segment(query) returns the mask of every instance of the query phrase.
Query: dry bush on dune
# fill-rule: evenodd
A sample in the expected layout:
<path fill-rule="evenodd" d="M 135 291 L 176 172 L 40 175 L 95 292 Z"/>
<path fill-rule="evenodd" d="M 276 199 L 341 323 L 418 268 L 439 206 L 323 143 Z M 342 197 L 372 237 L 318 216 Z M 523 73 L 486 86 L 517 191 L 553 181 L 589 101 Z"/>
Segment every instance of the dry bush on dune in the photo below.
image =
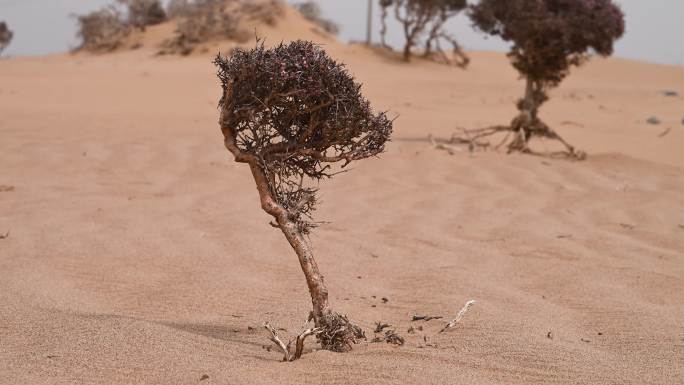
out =
<path fill-rule="evenodd" d="M 81 43 L 77 50 L 84 50 L 94 52 L 110 52 L 120 47 L 124 40 L 130 33 L 131 29 L 129 25 L 122 20 L 121 13 L 115 7 L 107 7 L 106 8 L 83 15 L 77 16 L 78 27 L 77 36 L 81 39 Z"/>
<path fill-rule="evenodd" d="M 393 6 L 395 17 L 401 24 L 405 39 L 403 53 L 404 61 L 410 61 L 413 48 L 419 44 L 421 36 L 427 34 L 424 44 L 424 57 L 428 57 L 464 68 L 468 65 L 469 59 L 456 39 L 445 30 L 445 23 L 467 8 L 467 0 L 381 0 L 381 41 L 384 47 L 388 47 L 385 40 L 387 29 L 386 19 L 388 14 L 388 9 Z M 440 45 L 443 39 L 452 45 L 453 60 L 446 54 Z"/>
<path fill-rule="evenodd" d="M 167 16 L 165 11 L 159 0 L 117 0 L 117 2 L 123 5 L 127 10 L 127 20 L 128 24 L 134 27 L 139 28 L 144 30 L 147 26 L 159 24 L 167 20 Z"/>
<path fill-rule="evenodd" d="M 9 28 L 6 22 L 0 22 L 0 54 L 2 53 L 11 42 L 13 38 L 14 34 L 13 33 Z"/>
<path fill-rule="evenodd" d="M 392 123 L 384 113 L 374 114 L 370 104 L 360 93 L 360 87 L 342 64 L 330 59 L 322 49 L 310 42 L 297 41 L 267 50 L 262 43 L 252 50 L 237 49 L 230 57 L 219 57 L 215 60 L 223 91 L 220 122 L 226 148 L 233 154 L 235 161 L 249 165 L 260 197 L 262 209 L 274 218 L 273 226 L 281 230 L 297 254 L 308 285 L 313 307 L 310 318 L 314 321 L 315 327 L 307 330 L 288 345 L 283 344 L 274 329 L 267 325 L 272 339 L 283 352 L 288 362 L 299 358 L 304 337 L 316 335 L 324 349 L 346 352 L 359 338 L 363 338 L 363 331 L 344 316 L 332 310 L 328 298 L 328 292 L 306 236 L 316 226 L 311 217 L 317 205 L 315 183 L 335 175 L 332 165 L 340 163 L 342 168 L 354 161 L 382 154 L 392 131 Z"/>
<path fill-rule="evenodd" d="M 258 1 L 242 0 L 239 10 L 248 20 L 266 24 L 271 26 L 275 25 L 284 12 L 284 6 L 281 0 L 266 0 Z"/>
<path fill-rule="evenodd" d="M 179 19 L 177 25 L 174 37 L 164 42 L 160 54 L 175 54 L 188 55 L 192 53 L 198 45 L 216 39 L 231 39 L 240 42 L 244 42 L 248 40 L 250 36 L 249 31 L 241 29 L 239 25 L 240 21 L 239 16 L 218 10 L 214 10 L 207 8 L 198 8 Z"/>
<path fill-rule="evenodd" d="M 77 17 L 78 27 L 77 36 L 81 39 L 81 43 L 77 50 L 84 50 L 94 52 L 110 52 L 120 47 L 133 28 L 145 29 L 146 26 L 158 24 L 166 20 L 166 14 L 159 0 L 116 0 L 125 10 L 125 14 L 118 8 L 112 5 L 96 11 Z"/>
<path fill-rule="evenodd" d="M 470 16 L 476 27 L 487 34 L 497 36 L 513 44 L 508 55 L 514 67 L 526 81 L 525 95 L 518 103 L 519 115 L 507 126 L 497 126 L 476 130 L 466 131 L 467 137 L 451 139 L 463 143 L 467 143 L 470 147 L 489 146 L 487 142 L 480 142 L 481 138 L 501 132 L 506 132 L 506 138 L 497 147 L 507 144 L 508 150 L 532 153 L 528 145 L 531 138 L 538 137 L 559 140 L 567 149 L 559 155 L 580 159 L 585 157 L 584 153 L 576 150 L 537 117 L 539 108 L 548 98 L 547 91 L 558 85 L 568 74 L 571 67 L 580 65 L 588 60 L 590 51 L 605 57 L 612 54 L 614 42 L 625 32 L 624 16 L 619 7 L 610 0 L 482 0 L 471 8 Z"/>
<path fill-rule="evenodd" d="M 184 0 L 177 0 L 169 4 L 169 14 L 178 20 L 174 37 L 164 42 L 159 54 L 174 54 L 189 55 L 195 50 L 197 46 L 203 43 L 214 40 L 228 39 L 243 43 L 253 36 L 253 32 L 241 27 L 242 21 L 253 21 L 273 25 L 283 12 L 283 5 L 278 0 L 257 2 L 236 0 L 198 0 L 191 2 Z"/>
<path fill-rule="evenodd" d="M 322 15 L 321 9 L 315 1 L 306 1 L 306 2 L 295 4 L 294 6 L 307 20 L 311 21 L 317 25 L 321 28 L 326 32 L 333 35 L 337 35 L 339 33 L 340 29 L 339 25 L 329 19 L 325 19 Z"/>

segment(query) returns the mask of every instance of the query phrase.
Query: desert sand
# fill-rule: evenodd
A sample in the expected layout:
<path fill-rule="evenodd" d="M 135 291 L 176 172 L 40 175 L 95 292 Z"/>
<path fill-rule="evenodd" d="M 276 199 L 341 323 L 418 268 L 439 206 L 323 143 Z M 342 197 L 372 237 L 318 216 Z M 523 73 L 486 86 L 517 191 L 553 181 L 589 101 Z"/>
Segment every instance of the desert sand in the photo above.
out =
<path fill-rule="evenodd" d="M 684 124 L 684 97 L 664 97 L 662 90 L 684 91 L 684 68 L 600 58 L 573 72 L 542 109 L 542 117 L 575 145 L 589 153 L 587 161 L 575 162 L 493 152 L 448 154 L 431 148 L 426 136 L 448 137 L 460 127 L 473 128 L 510 122 L 523 87 L 503 53 L 471 52 L 473 63 L 467 71 L 419 60 L 408 65 L 359 45 L 347 45 L 311 31 L 312 26 L 289 10 L 285 20 L 257 32 L 270 44 L 301 37 L 315 40 L 349 67 L 376 108 L 397 116 L 393 141 L 381 157 L 357 163 L 352 171 L 322 183 L 316 220 L 329 221 L 310 237 L 336 308 L 364 327 L 370 338 L 376 321 L 390 322 L 407 341 L 404 346 L 362 342 L 346 355 L 319 350 L 311 340 L 301 361 L 283 364 L 260 325 L 266 320 L 294 335 L 311 308 L 309 296 L 297 259 L 281 233 L 269 226 L 247 168 L 234 162 L 222 144 L 217 107 L 220 89 L 211 60 L 218 50 L 226 51 L 235 44 L 223 41 L 192 57 L 155 57 L 153 47 L 101 56 L 68 54 L 0 60 L 0 232 L 10 236 L 0 240 L 0 384 L 530 384 L 684 384 Z M 422 325 L 431 337 L 446 321 L 410 322 L 413 313 L 453 317 L 470 298 L 478 302 L 453 331 L 430 338 L 431 346 L 406 329 Z M 149 39 L 159 39 L 167 25 L 151 30 Z M 659 126 L 645 123 L 652 114 L 664 121 Z"/>

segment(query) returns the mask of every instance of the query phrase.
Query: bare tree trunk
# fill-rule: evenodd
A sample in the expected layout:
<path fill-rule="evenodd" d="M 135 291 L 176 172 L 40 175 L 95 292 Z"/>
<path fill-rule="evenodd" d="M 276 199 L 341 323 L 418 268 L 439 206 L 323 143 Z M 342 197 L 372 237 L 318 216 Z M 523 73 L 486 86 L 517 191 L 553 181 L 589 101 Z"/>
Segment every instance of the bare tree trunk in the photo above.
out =
<path fill-rule="evenodd" d="M 411 53 L 412 43 L 407 40 L 407 41 L 404 47 L 403 54 L 403 60 L 407 62 L 410 62 L 411 57 Z"/>
<path fill-rule="evenodd" d="M 381 37 L 381 42 L 382 46 L 388 48 L 389 46 L 386 41 L 387 25 L 387 7 L 380 7 L 382 8 L 381 19 L 381 29 L 380 33 Z"/>
<path fill-rule="evenodd" d="M 372 44 L 372 20 L 373 0 L 368 0 L 367 22 L 367 33 L 366 44 L 369 46 L 373 45 Z"/>
<path fill-rule="evenodd" d="M 536 118 L 537 113 L 537 109 L 536 102 L 534 98 L 535 90 L 535 82 L 528 77 L 526 80 L 526 86 L 524 100 L 524 107 L 523 111 L 529 113 L 532 119 Z"/>
<path fill-rule="evenodd" d="M 263 169 L 258 164 L 250 162 L 249 165 L 259 193 L 262 207 L 266 212 L 274 217 L 279 227 L 298 256 L 301 268 L 305 276 L 312 301 L 313 309 L 314 322 L 317 327 L 321 327 L 325 316 L 330 313 L 328 298 L 328 292 L 321 274 L 319 270 L 310 248 L 303 235 L 294 222 L 289 219 L 287 210 L 276 202 L 271 193 L 267 177 Z"/>
<path fill-rule="evenodd" d="M 529 152 L 528 142 L 532 135 L 531 128 L 533 125 L 536 118 L 536 110 L 534 96 L 534 81 L 528 77 L 526 79 L 526 84 L 525 93 L 519 107 L 520 111 L 519 115 L 511 122 L 511 130 L 515 136 L 508 146 L 508 152 L 516 151 Z"/>

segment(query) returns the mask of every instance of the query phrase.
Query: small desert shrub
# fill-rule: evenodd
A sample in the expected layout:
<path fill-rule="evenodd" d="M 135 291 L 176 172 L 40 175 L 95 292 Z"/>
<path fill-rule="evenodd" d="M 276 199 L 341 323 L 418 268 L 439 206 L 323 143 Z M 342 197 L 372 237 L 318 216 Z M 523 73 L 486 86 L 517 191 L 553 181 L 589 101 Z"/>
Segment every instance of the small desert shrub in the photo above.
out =
<path fill-rule="evenodd" d="M 321 28 L 326 32 L 333 35 L 337 35 L 340 30 L 340 26 L 331 20 L 323 18 L 321 10 L 317 3 L 314 1 L 306 1 L 306 2 L 295 4 L 295 8 L 308 20 L 313 22 Z"/>
<path fill-rule="evenodd" d="M 410 61 L 413 48 L 420 43 L 421 36 L 427 33 L 427 37 L 424 43 L 425 47 L 424 56 L 431 57 L 436 53 L 438 58 L 448 63 L 453 61 L 443 52 L 440 41 L 445 40 L 452 45 L 455 64 L 463 67 L 467 66 L 469 60 L 454 37 L 447 33 L 444 27 L 447 21 L 467 8 L 467 0 L 381 0 L 381 43 L 386 46 L 385 37 L 387 29 L 386 20 L 389 8 L 393 6 L 395 17 L 402 26 L 405 42 L 404 41 L 403 57 L 405 61 Z"/>
<path fill-rule="evenodd" d="M 241 23 L 246 20 L 261 22 L 273 25 L 283 12 L 283 6 L 280 1 L 272 0 L 268 1 L 224 0 L 198 0 L 191 2 L 180 0 L 170 4 L 169 12 L 178 20 L 174 37 L 164 42 L 160 54 L 176 54 L 187 55 L 193 52 L 198 45 L 212 40 L 229 39 L 242 43 L 246 42 L 253 36 L 253 32 L 241 27 Z"/>
<path fill-rule="evenodd" d="M 106 8 L 83 15 L 77 17 L 78 27 L 77 36 L 81 39 L 81 43 L 77 50 L 83 50 L 95 52 L 109 52 L 118 48 L 129 34 L 131 30 L 130 26 L 124 21 L 120 12 L 115 7 L 106 7 Z"/>
<path fill-rule="evenodd" d="M 238 11 L 250 20 L 260 22 L 271 26 L 275 25 L 284 12 L 284 6 L 281 0 L 268 0 L 256 1 L 242 0 Z"/>
<path fill-rule="evenodd" d="M 383 152 L 392 131 L 392 123 L 384 113 L 374 113 L 369 103 L 361 93 L 361 87 L 348 72 L 344 65 L 333 60 L 319 47 L 308 41 L 297 41 L 267 50 L 262 43 L 252 50 L 236 49 L 230 57 L 219 57 L 215 60 L 222 89 L 220 124 L 226 148 L 233 154 L 236 162 L 248 164 L 259 193 L 262 208 L 275 219 L 272 225 L 281 230 L 297 254 L 308 285 L 313 307 L 312 317 L 317 329 L 316 334 L 324 349 L 346 351 L 356 339 L 363 336 L 362 330 L 353 324 L 344 316 L 333 311 L 328 301 L 328 292 L 318 268 L 306 236 L 316 226 L 311 217 L 316 205 L 316 183 L 335 175 L 334 164 L 341 163 L 343 167 L 354 161 L 375 156 Z M 298 359 L 297 353 L 292 356 L 285 351 L 286 360 Z M 288 350 L 281 343 L 282 350 Z"/>
<path fill-rule="evenodd" d="M 123 5 L 127 10 L 127 21 L 131 26 L 142 29 L 148 26 L 158 24 L 166 21 L 167 17 L 164 9 L 159 0 L 117 0 L 117 2 Z"/>
<path fill-rule="evenodd" d="M 177 22 L 177 26 L 174 37 L 165 42 L 160 53 L 165 54 L 173 54 L 190 55 L 199 44 L 218 39 L 231 39 L 241 42 L 247 41 L 251 35 L 248 31 L 240 28 L 241 14 L 226 9 L 226 3 L 209 0 L 187 4 L 183 7 Z"/>
<path fill-rule="evenodd" d="M 520 114 L 507 126 L 499 126 L 483 130 L 470 136 L 471 142 L 479 137 L 487 136 L 499 131 L 512 132 L 513 139 L 508 143 L 508 151 L 531 152 L 527 142 L 533 137 L 543 137 L 560 140 L 567 147 L 567 154 L 575 158 L 583 158 L 584 154 L 577 151 L 537 117 L 539 108 L 548 98 L 548 90 L 558 85 L 568 74 L 571 67 L 580 65 L 588 60 L 591 52 L 605 57 L 612 54 L 614 42 L 621 37 L 625 29 L 624 15 L 619 7 L 611 0 L 481 0 L 471 8 L 470 16 L 476 28 L 490 35 L 497 36 L 513 44 L 508 54 L 513 66 L 526 81 L 525 95 L 517 104 Z"/>
<path fill-rule="evenodd" d="M 0 54 L 2 53 L 11 42 L 13 38 L 13 31 L 11 31 L 6 23 L 7 22 L 0 22 Z"/>

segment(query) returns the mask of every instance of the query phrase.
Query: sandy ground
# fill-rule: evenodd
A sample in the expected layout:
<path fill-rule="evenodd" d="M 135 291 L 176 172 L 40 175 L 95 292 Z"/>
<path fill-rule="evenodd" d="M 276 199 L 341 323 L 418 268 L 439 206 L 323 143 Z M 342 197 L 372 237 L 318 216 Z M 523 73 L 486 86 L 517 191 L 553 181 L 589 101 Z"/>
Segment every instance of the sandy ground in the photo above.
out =
<path fill-rule="evenodd" d="M 398 114 L 394 139 L 382 157 L 358 163 L 353 171 L 321 184 L 322 203 L 316 219 L 333 222 L 318 229 L 311 239 L 330 290 L 333 305 L 369 330 L 378 320 L 392 323 L 407 340 L 405 347 L 363 343 L 346 355 L 308 349 L 302 360 L 289 364 L 279 363 L 280 354 L 264 349 L 268 342 L 260 323 L 266 320 L 295 333 L 311 306 L 295 255 L 258 206 L 257 195 L 246 167 L 234 163 L 222 146 L 216 106 L 220 91 L 209 54 L 187 58 L 153 57 L 150 49 L 99 57 L 63 55 L 0 61 L 0 233 L 11 232 L 0 244 L 0 384 L 195 384 L 230 384 L 684 384 L 684 124 L 684 98 L 662 96 L 667 88 L 684 93 L 684 69 L 618 60 L 597 60 L 572 74 L 543 109 L 544 119 L 590 156 L 586 162 L 572 162 L 490 152 L 449 156 L 428 146 L 426 135 L 448 136 L 458 128 L 509 122 L 522 87 L 503 54 L 473 53 L 472 67 L 465 71 L 420 61 L 406 65 L 356 46 L 346 46 L 321 38 L 332 55 L 348 63 L 376 107 Z M 420 334 L 406 334 L 407 327 L 424 325 L 424 334 L 433 335 L 444 322 L 410 323 L 412 312 L 453 316 L 469 298 L 479 301 L 454 331 L 430 339 L 435 346 L 425 348 Z M 263 32 L 272 41 L 312 35 L 304 24 L 286 23 Z M 644 122 L 652 114 L 664 121 L 658 127 Z"/>

